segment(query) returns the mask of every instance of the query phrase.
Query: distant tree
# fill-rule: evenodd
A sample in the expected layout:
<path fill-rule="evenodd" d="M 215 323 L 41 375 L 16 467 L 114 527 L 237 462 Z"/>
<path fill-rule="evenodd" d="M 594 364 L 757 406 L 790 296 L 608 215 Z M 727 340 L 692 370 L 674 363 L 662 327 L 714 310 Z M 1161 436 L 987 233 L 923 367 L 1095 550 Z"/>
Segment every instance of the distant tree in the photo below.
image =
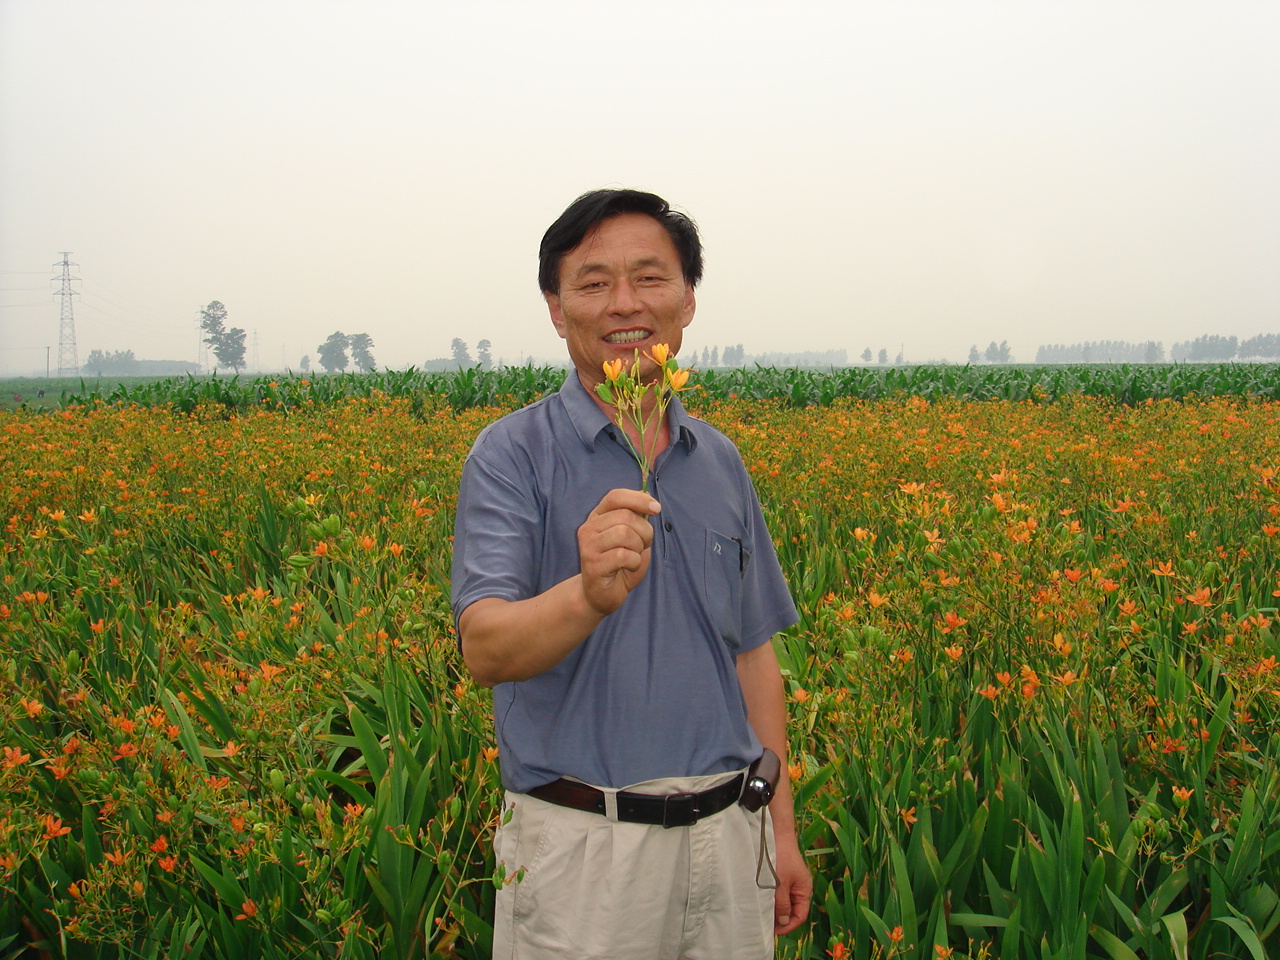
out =
<path fill-rule="evenodd" d="M 339 331 L 335 331 L 317 349 L 319 363 L 329 373 L 344 371 L 348 365 L 347 349 L 349 342 L 348 336 Z"/>
<path fill-rule="evenodd" d="M 715 367 L 719 365 L 719 351 L 717 346 L 711 346 L 710 357 L 707 366 L 711 367 Z M 726 355 L 728 352 L 728 348 L 726 348 Z"/>
<path fill-rule="evenodd" d="M 896 356 L 894 362 L 895 365 L 902 365 L 904 362 L 904 354 L 901 349 L 900 351 Z"/>
<path fill-rule="evenodd" d="M 361 372 L 369 372 L 374 370 L 376 365 L 371 351 L 374 345 L 373 339 L 366 333 L 360 333 L 348 337 L 348 343 L 353 361 Z"/>
<path fill-rule="evenodd" d="M 877 360 L 880 365 L 886 365 L 888 362 L 888 354 L 886 348 L 882 348 L 878 351 Z"/>
<path fill-rule="evenodd" d="M 1280 333 L 1273 333 L 1269 334 L 1261 334 L 1247 339 L 1240 342 L 1237 356 L 1242 359 L 1251 358 L 1274 359 L 1280 359 Z"/>
<path fill-rule="evenodd" d="M 85 374 L 93 374 L 100 377 L 105 375 L 118 376 L 129 376 L 137 373 L 138 362 L 132 350 L 105 352 L 99 349 L 95 349 L 90 352 L 83 367 Z"/>
<path fill-rule="evenodd" d="M 861 353 L 861 358 L 864 363 L 870 363 L 873 358 L 872 348 L 868 347 Z"/>
<path fill-rule="evenodd" d="M 968 356 L 968 363 L 975 364 L 981 362 L 982 357 L 975 343 L 971 347 Z"/>
<path fill-rule="evenodd" d="M 299 363 L 300 371 L 304 373 L 309 372 L 310 368 L 310 355 L 303 355 Z"/>
<path fill-rule="evenodd" d="M 241 328 L 226 328 L 227 309 L 221 302 L 214 300 L 201 310 L 201 327 L 208 335 L 202 340 L 212 348 L 216 361 L 215 366 L 232 367 L 237 374 L 245 359 L 245 347 L 246 331 Z"/>
<path fill-rule="evenodd" d="M 451 342 L 451 350 L 454 363 L 459 367 L 465 368 L 474 365 L 466 342 L 459 338 L 455 337 Z"/>
<path fill-rule="evenodd" d="M 491 370 L 493 365 L 491 351 L 491 342 L 487 339 L 482 339 L 477 345 L 477 354 L 478 362 L 482 370 Z"/>

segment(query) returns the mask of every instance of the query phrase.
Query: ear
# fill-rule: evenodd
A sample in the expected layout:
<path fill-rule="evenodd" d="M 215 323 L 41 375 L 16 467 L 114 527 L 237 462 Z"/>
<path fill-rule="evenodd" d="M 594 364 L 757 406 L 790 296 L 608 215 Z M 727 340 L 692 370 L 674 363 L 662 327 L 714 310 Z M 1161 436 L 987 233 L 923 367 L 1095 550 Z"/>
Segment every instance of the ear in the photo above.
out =
<path fill-rule="evenodd" d="M 558 335 L 563 339 L 567 338 L 567 327 L 563 317 L 561 304 L 559 294 L 545 293 L 544 299 L 548 307 L 552 323 L 556 330 Z"/>
<path fill-rule="evenodd" d="M 687 327 L 692 321 L 696 308 L 696 299 L 694 289 L 686 284 L 683 308 L 683 312 L 682 327 Z"/>

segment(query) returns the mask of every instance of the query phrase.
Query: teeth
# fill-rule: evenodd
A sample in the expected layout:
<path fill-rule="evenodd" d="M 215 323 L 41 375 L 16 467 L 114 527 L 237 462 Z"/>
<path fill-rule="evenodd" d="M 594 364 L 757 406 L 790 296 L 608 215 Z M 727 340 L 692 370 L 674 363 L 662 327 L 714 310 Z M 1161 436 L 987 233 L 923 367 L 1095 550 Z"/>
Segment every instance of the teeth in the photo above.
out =
<path fill-rule="evenodd" d="M 623 343 L 632 342 L 644 339 L 649 335 L 649 331 L 639 330 L 628 331 L 611 334 L 605 338 L 607 342 L 614 343 Z"/>

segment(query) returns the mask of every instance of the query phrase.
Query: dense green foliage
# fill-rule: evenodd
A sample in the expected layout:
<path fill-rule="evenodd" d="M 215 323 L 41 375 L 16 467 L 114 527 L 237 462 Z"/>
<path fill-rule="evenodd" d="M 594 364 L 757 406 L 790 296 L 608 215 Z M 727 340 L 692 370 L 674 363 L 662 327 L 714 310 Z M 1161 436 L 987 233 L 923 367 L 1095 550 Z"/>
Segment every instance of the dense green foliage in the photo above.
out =
<path fill-rule="evenodd" d="M 1053 401 L 1067 396 L 1097 396 L 1132 405 L 1149 399 L 1227 396 L 1280 399 L 1280 364 L 1074 364 L 1058 366 L 981 366 L 852 367 L 827 370 L 788 368 L 717 368 L 699 372 L 697 389 L 710 399 L 778 399 L 794 406 L 828 405 L 838 399 L 873 399 L 906 397 Z M 17 395 L 27 388 L 24 404 L 36 408 L 73 404 L 169 405 L 181 413 L 211 402 L 232 411 L 286 409 L 343 399 L 375 397 L 445 397 L 454 409 L 526 403 L 560 386 L 565 370 L 551 367 L 509 367 L 490 371 L 477 367 L 459 371 L 386 371 L 375 374 L 307 375 L 274 375 L 242 380 L 238 377 L 133 378 L 87 382 L 68 388 L 66 381 L 7 381 Z M 47 399 L 37 402 L 29 395 L 38 387 L 46 389 Z"/>

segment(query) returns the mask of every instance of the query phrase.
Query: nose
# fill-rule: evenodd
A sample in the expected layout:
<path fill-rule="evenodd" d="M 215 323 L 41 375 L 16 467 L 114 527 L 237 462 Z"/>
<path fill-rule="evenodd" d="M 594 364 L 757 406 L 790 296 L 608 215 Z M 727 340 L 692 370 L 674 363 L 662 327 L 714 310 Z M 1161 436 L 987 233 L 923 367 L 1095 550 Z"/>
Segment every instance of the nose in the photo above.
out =
<path fill-rule="evenodd" d="M 611 314 L 627 316 L 636 313 L 640 308 L 639 300 L 634 287 L 629 280 L 621 279 L 612 285 L 610 292 L 609 310 Z"/>

